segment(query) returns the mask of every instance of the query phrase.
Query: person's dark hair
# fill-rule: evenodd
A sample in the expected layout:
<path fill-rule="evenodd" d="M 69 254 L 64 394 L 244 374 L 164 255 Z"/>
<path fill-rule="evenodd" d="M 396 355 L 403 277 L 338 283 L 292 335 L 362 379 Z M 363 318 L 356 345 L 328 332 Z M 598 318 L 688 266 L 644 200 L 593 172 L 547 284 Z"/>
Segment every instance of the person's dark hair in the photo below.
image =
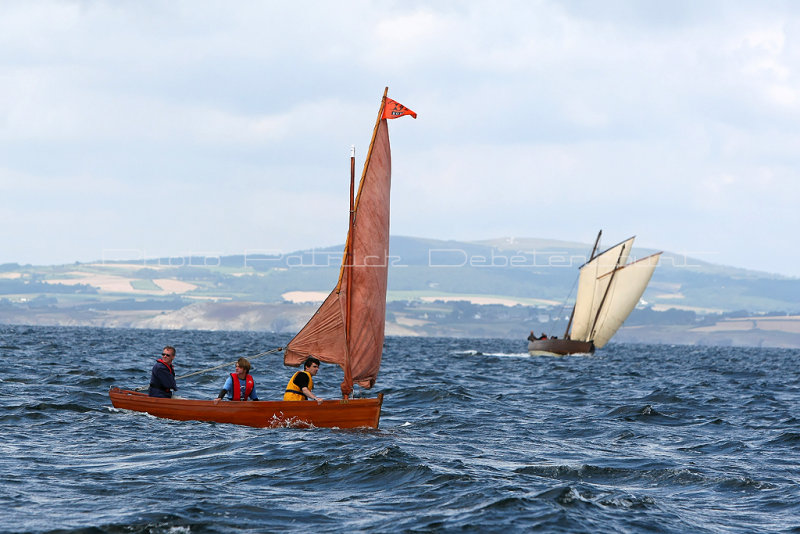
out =
<path fill-rule="evenodd" d="M 310 356 L 305 360 L 304 365 L 304 369 L 305 369 L 311 366 L 313 364 L 317 364 L 315 365 L 320 366 L 320 361 L 316 358 L 312 356 Z"/>
<path fill-rule="evenodd" d="M 170 345 L 166 346 L 162 349 L 162 352 L 166 350 L 170 350 L 174 356 L 176 353 L 176 349 L 172 346 L 168 346 Z"/>

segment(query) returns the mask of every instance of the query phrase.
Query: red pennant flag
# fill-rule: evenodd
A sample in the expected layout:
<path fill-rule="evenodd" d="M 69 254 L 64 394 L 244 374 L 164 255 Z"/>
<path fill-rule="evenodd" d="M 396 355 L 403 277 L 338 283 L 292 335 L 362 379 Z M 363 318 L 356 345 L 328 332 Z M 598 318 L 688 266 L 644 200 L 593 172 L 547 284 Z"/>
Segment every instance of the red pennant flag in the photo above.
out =
<path fill-rule="evenodd" d="M 416 120 L 417 114 L 413 111 L 400 104 L 392 99 L 386 98 L 386 103 L 381 118 L 384 119 L 394 119 L 406 115 L 410 115 Z"/>

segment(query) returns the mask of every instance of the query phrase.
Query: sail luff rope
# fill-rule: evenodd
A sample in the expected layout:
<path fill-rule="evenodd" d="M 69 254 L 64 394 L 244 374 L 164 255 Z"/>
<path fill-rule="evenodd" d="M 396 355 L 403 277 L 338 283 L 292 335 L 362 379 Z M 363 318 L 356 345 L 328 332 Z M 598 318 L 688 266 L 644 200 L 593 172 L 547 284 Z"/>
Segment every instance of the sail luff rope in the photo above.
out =
<path fill-rule="evenodd" d="M 557 316 L 560 320 L 561 315 L 563 314 L 565 309 L 568 305 L 569 300 L 571 299 L 574 292 L 578 284 L 578 278 L 576 278 L 573 283 L 573 285 L 569 292 L 566 300 L 562 304 Z M 565 339 L 568 339 L 569 330 L 574 316 L 574 311 L 575 305 L 573 304 L 571 315 L 569 317 L 567 327 L 564 336 Z"/>

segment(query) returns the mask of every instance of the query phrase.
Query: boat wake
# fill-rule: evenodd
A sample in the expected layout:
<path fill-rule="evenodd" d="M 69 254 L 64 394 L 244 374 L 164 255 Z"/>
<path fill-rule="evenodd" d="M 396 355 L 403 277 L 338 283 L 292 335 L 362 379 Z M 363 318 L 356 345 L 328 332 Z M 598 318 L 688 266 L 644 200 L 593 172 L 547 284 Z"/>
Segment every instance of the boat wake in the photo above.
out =
<path fill-rule="evenodd" d="M 523 353 L 516 353 L 494 352 L 485 352 L 477 350 L 463 350 L 453 352 L 453 354 L 463 356 L 486 356 L 504 358 L 530 358 L 531 355 L 527 352 Z"/>

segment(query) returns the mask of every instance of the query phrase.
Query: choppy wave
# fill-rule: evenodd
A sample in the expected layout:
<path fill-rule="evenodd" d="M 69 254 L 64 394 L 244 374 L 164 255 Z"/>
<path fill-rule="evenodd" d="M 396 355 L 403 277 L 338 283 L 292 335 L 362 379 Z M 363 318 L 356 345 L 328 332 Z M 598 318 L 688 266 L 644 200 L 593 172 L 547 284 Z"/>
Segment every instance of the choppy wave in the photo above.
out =
<path fill-rule="evenodd" d="M 611 344 L 591 357 L 547 358 L 527 356 L 526 341 L 388 338 L 376 391 L 358 391 L 361 396 L 385 395 L 379 430 L 259 429 L 210 423 L 170 421 L 110 407 L 108 388 L 145 386 L 153 362 L 164 344 L 178 346 L 177 374 L 192 372 L 286 344 L 286 337 L 255 333 L 123 330 L 80 328 L 0 327 L 0 417 L 4 438 L 0 443 L 2 532 L 145 533 L 284 532 L 288 529 L 318 532 L 518 532 L 735 533 L 800 532 L 800 497 L 797 462 L 800 351 Z M 261 398 L 278 397 L 293 369 L 283 368 L 279 355 L 252 362 Z M 228 370 L 223 369 L 179 383 L 185 398 L 213 398 Z M 324 397 L 337 397 L 341 371 L 324 364 L 314 387 Z"/>

